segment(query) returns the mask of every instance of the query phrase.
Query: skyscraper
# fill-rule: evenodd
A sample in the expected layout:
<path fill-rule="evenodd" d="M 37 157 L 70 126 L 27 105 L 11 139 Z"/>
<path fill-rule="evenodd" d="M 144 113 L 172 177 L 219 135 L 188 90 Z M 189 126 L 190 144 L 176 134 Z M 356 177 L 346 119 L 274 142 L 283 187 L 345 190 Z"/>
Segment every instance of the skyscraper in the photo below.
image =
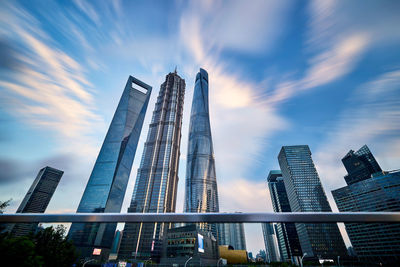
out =
<path fill-rule="evenodd" d="M 218 224 L 218 244 L 221 245 L 226 245 L 231 246 L 236 250 L 246 250 L 246 246 L 245 237 L 244 227 L 243 223 L 222 223 Z"/>
<path fill-rule="evenodd" d="M 369 149 L 367 145 L 362 146 L 357 152 L 350 150 L 342 160 L 343 163 L 348 173 L 344 178 L 347 184 L 350 185 L 363 180 L 370 178 L 373 173 L 382 172 L 382 170 Z"/>
<path fill-rule="evenodd" d="M 331 208 L 321 184 L 320 179 L 312 159 L 310 148 L 306 145 L 300 145 L 298 146 L 283 146 L 279 154 L 278 158 L 290 206 L 292 212 L 332 212 Z M 337 256 L 347 256 L 346 248 L 342 237 L 336 223 L 321 223 L 317 224 L 307 223 L 296 223 L 296 229 L 299 237 L 301 248 L 303 253 L 307 253 L 307 257 L 330 259 L 337 259 Z"/>
<path fill-rule="evenodd" d="M 294 223 L 275 223 L 276 229 L 276 233 L 281 260 L 284 261 L 290 260 L 294 263 L 298 262 L 297 258 L 302 256 L 302 252 L 296 228 Z M 291 212 L 289 201 L 285 187 L 284 181 L 280 170 L 271 170 L 267 178 L 268 185 L 274 211 L 277 212 Z"/>
<path fill-rule="evenodd" d="M 130 75 L 127 82 L 108 131 L 95 164 L 88 182 L 77 210 L 78 213 L 89 213 L 120 212 L 138 143 L 152 88 L 148 85 Z M 94 247 L 102 249 L 101 256 L 104 260 L 107 256 L 111 247 L 117 223 L 73 223 L 69 232 L 69 237 L 80 251 L 82 257 L 87 257 L 91 255 Z"/>
<path fill-rule="evenodd" d="M 190 118 L 188 147 L 186 172 L 185 199 L 184 211 L 197 213 L 214 212 L 219 212 L 219 207 L 215 167 L 215 163 L 210 123 L 208 93 L 209 88 L 208 73 L 203 69 L 200 70 L 196 76 L 195 85 Z M 203 230 L 212 232 L 215 237 L 217 237 L 217 225 L 202 223 L 197 225 Z"/>
<path fill-rule="evenodd" d="M 400 212 L 400 171 L 393 171 L 391 172 L 380 172 L 376 173 L 369 178 L 362 177 L 360 181 L 352 183 L 347 186 L 332 191 L 333 196 L 340 212 L 380 212 L 384 211 L 393 212 Z M 354 250 L 361 261 L 365 263 L 386 264 L 389 266 L 396 266 L 400 261 L 400 223 L 393 224 L 377 223 L 345 223 L 346 230 L 353 246 Z"/>
<path fill-rule="evenodd" d="M 271 223 L 262 223 L 262 230 L 263 232 L 264 242 L 266 250 L 266 254 L 267 262 L 275 262 L 279 261 L 279 257 L 277 245 L 276 237 L 273 224 Z"/>
<path fill-rule="evenodd" d="M 33 183 L 24 198 L 17 210 L 17 213 L 44 213 L 55 191 L 64 172 L 60 170 L 47 166 L 39 171 Z M 17 223 L 12 228 L 11 233 L 16 236 L 23 236 L 35 231 L 37 227 L 38 223 Z"/>
<path fill-rule="evenodd" d="M 167 74 L 165 82 L 161 85 L 154 111 L 143 153 L 141 163 L 138 172 L 131 202 L 128 212 L 147 213 L 147 212 L 160 213 L 175 212 L 178 180 L 178 174 L 180 149 L 182 118 L 185 89 L 185 80 L 178 76 L 176 72 Z M 171 228 L 171 223 L 126 223 L 118 256 L 121 259 L 127 259 L 136 258 L 141 259 L 152 258 L 153 260 L 161 256 L 162 239 L 165 234 L 166 229 Z"/>

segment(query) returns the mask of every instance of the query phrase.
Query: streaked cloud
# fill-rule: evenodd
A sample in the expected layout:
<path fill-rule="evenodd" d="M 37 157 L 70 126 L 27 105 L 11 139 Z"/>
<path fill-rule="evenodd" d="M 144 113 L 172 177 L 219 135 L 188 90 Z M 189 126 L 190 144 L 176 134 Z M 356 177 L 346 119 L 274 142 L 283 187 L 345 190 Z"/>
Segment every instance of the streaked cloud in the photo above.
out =
<path fill-rule="evenodd" d="M 87 79 L 83 69 L 78 61 L 57 47 L 57 43 L 41 29 L 37 20 L 25 13 L 24 9 L 19 9 L 15 6 L 10 6 L 10 10 L 15 12 L 9 13 L 5 19 L 13 21 L 9 26 L 14 35 L 3 34 L 3 39 L 18 45 L 13 56 L 17 59 L 18 63 L 17 67 L 11 75 L 1 81 L 0 85 L 3 91 L 2 98 L 7 107 L 12 110 L 13 114 L 36 127 L 43 127 L 71 139 L 76 139 L 90 133 L 102 124 L 102 118 L 95 113 L 95 107 L 93 99 L 93 86 Z M 34 30 L 30 30 L 26 25 L 37 25 Z M 3 20 L 0 25 L 5 25 Z"/>
<path fill-rule="evenodd" d="M 246 2 L 238 0 L 231 1 L 192 1 L 182 13 L 181 24 L 181 32 L 185 33 L 186 39 L 191 45 L 197 60 L 203 53 L 214 52 L 224 50 L 231 50 L 250 53 L 265 53 L 270 51 L 275 46 L 286 26 L 287 20 L 293 5 L 292 1 L 266 1 L 258 0 L 254 1 L 250 4 Z M 201 47 L 199 38 L 206 38 Z M 195 32 L 189 31 L 195 28 Z"/>
<path fill-rule="evenodd" d="M 399 135 L 400 129 L 400 70 L 397 69 L 383 74 L 359 87 L 347 101 L 349 107 L 342 111 L 338 121 L 330 126 L 331 130 L 327 134 L 326 141 L 318 147 L 314 157 L 327 191 L 335 190 L 341 185 L 345 185 L 343 177 L 346 172 L 340 160 L 350 149 L 356 150 L 366 143 L 377 158 L 383 169 L 387 170 L 399 168 L 398 163 L 400 159 L 400 154 L 398 149 L 400 145 Z"/>

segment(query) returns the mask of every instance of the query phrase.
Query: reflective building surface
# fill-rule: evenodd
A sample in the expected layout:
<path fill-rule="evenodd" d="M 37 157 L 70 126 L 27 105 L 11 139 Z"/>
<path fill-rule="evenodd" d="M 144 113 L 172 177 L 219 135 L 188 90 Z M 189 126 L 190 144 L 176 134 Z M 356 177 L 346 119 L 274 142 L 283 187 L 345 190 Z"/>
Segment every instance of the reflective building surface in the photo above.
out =
<path fill-rule="evenodd" d="M 44 213 L 55 191 L 64 172 L 60 170 L 47 166 L 40 170 L 16 212 L 19 213 Z M 38 224 L 36 223 L 21 223 L 13 225 L 11 231 L 12 235 L 17 236 L 21 236 L 29 234 L 31 232 L 35 232 Z"/>
<path fill-rule="evenodd" d="M 209 109 L 208 92 L 209 88 L 208 73 L 203 69 L 200 70 L 196 77 L 191 113 L 189 129 L 189 134 L 186 171 L 185 200 L 184 211 L 197 213 L 208 212 L 219 212 L 219 206 L 215 166 L 215 162 L 209 115 Z M 215 224 L 203 224 L 198 226 L 205 231 L 211 231 L 216 238 L 217 235 L 217 228 Z"/>
<path fill-rule="evenodd" d="M 162 213 L 175 212 L 177 192 L 181 134 L 182 117 L 185 89 L 185 80 L 178 76 L 176 72 L 167 74 L 165 82 L 161 85 L 154 111 L 143 153 L 141 163 L 138 172 L 131 202 L 128 212 L 151 213 Z M 171 228 L 172 224 L 168 223 L 127 223 L 125 226 L 120 248 L 118 258 L 123 259 L 147 259 L 151 257 L 154 260 L 161 257 L 162 239 L 166 233 L 166 229 Z"/>
<path fill-rule="evenodd" d="M 292 212 L 332 212 L 331 208 L 321 184 L 320 179 L 311 156 L 311 151 L 307 145 L 300 145 L 298 146 L 283 146 L 279 154 L 278 158 L 290 206 Z M 311 224 L 313 223 L 296 223 L 296 229 L 299 237 L 301 248 L 303 253 L 307 253 L 307 257 L 330 259 L 336 260 L 338 256 L 344 257 L 347 256 L 347 251 L 342 237 L 339 231 L 337 224 L 331 223 Z"/>
<path fill-rule="evenodd" d="M 146 111 L 152 88 L 148 85 L 131 76 L 128 80 L 95 164 L 77 210 L 78 213 L 89 213 L 120 212 L 138 143 Z M 69 232 L 69 237 L 80 251 L 82 257 L 89 257 L 92 253 L 94 247 L 102 249 L 102 256 L 107 257 L 111 247 L 116 227 L 116 223 L 73 223 Z"/>
<path fill-rule="evenodd" d="M 246 250 L 246 245 L 244 227 L 243 223 L 221 223 L 223 224 L 218 224 L 218 244 L 221 245 L 226 245 L 231 246 L 236 250 Z"/>
<path fill-rule="evenodd" d="M 370 178 L 372 174 L 379 172 L 382 173 L 382 170 L 371 152 L 368 147 L 365 145 L 357 151 L 350 150 L 342 160 L 343 164 L 346 169 L 348 173 L 344 178 L 347 184 L 350 185 L 363 180 Z"/>
<path fill-rule="evenodd" d="M 372 177 L 332 191 L 333 196 L 340 212 L 385 211 L 400 211 L 400 170 L 383 174 L 381 173 Z M 346 223 L 345 226 L 354 250 L 356 254 L 362 262 L 367 263 L 373 262 L 386 264 L 390 266 L 396 266 L 400 261 L 400 223 L 389 224 L 379 223 Z"/>
<path fill-rule="evenodd" d="M 276 223 L 275 226 L 278 245 L 281 261 L 286 261 L 290 260 L 294 263 L 298 263 L 298 256 L 302 257 L 302 252 L 296 228 L 294 223 Z M 275 212 L 291 212 L 289 200 L 287 195 L 283 178 L 280 170 L 271 170 L 268 175 L 267 180 L 268 185 L 273 208 Z"/>
<path fill-rule="evenodd" d="M 271 223 L 262 223 L 262 229 L 266 251 L 266 258 L 267 262 L 276 262 L 280 261 L 279 253 L 278 252 L 276 236 L 274 229 L 274 225 Z"/>

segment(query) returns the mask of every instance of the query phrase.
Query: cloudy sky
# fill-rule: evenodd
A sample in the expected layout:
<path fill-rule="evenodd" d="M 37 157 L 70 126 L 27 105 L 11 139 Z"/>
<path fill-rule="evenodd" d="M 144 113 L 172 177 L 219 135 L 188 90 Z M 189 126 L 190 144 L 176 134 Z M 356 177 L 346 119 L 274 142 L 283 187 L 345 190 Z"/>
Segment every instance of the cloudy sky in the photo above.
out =
<path fill-rule="evenodd" d="M 282 145 L 308 144 L 325 190 L 333 209 L 337 210 L 330 191 L 345 185 L 344 179 L 345 171 L 340 160 L 351 148 L 355 150 L 367 143 L 384 170 L 400 169 L 400 30 L 399 1 L 147 1 L 30 1 L 10 1 L 0 2 L 0 200 L 14 199 L 7 211 L 14 213 L 40 168 L 48 165 L 64 170 L 64 175 L 46 212 L 75 212 L 128 76 L 132 75 L 154 87 L 123 206 L 125 212 L 130 199 L 151 115 L 160 84 L 175 67 L 187 83 L 183 126 L 177 211 L 183 211 L 183 205 L 188 125 L 195 75 L 201 66 L 209 72 L 211 121 L 214 142 L 221 211 L 273 211 L 265 180 L 269 170 L 279 168 L 277 156 Z M 261 226 L 246 226 L 247 247 L 254 253 L 263 247 Z"/>

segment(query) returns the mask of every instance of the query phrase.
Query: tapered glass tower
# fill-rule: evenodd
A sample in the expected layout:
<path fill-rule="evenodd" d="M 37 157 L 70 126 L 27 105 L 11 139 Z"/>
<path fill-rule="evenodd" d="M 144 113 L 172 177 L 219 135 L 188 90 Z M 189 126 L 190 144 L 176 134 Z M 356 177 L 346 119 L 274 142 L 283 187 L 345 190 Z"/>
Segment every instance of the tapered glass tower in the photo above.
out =
<path fill-rule="evenodd" d="M 143 153 L 141 163 L 138 172 L 131 202 L 128 212 L 147 213 L 160 213 L 175 212 L 178 180 L 178 173 L 180 150 L 181 132 L 185 87 L 185 80 L 178 76 L 176 72 L 167 74 L 165 82 L 161 85 L 154 111 Z M 120 248 L 118 258 L 123 259 L 147 259 L 151 257 L 154 260 L 160 257 L 162 241 L 167 229 L 173 226 L 169 223 L 127 223 L 125 226 Z"/>
<path fill-rule="evenodd" d="M 120 212 L 140 135 L 152 88 L 148 85 L 135 78 L 130 75 L 99 154 L 77 210 L 78 213 L 89 213 Z M 116 223 L 73 223 L 69 232 L 69 237 L 80 251 L 82 257 L 89 257 L 92 253 L 94 248 L 101 248 L 102 258 L 106 259 L 111 247 L 116 227 Z"/>
<path fill-rule="evenodd" d="M 191 212 L 199 213 L 212 212 L 219 212 L 219 207 L 215 167 L 215 163 L 209 115 L 209 110 L 208 91 L 209 87 L 208 74 L 204 69 L 200 69 L 196 77 L 190 120 L 186 173 L 185 198 L 184 212 Z M 213 235 L 217 238 L 217 230 L 215 224 L 199 224 L 200 228 L 207 231 L 212 231 Z"/>

